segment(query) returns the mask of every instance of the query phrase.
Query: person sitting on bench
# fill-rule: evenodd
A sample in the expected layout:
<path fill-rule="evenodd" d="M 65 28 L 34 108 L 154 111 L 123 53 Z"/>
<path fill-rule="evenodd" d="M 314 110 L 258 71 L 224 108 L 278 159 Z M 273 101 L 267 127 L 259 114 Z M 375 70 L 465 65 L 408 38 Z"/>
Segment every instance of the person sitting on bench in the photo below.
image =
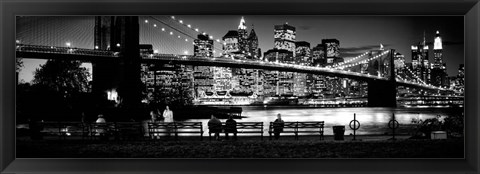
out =
<path fill-rule="evenodd" d="M 277 115 L 277 119 L 273 122 L 273 126 L 274 132 L 275 140 L 278 140 L 280 136 L 280 132 L 283 132 L 284 125 L 284 121 L 281 119 L 281 115 L 279 112 Z"/>
<path fill-rule="evenodd" d="M 211 115 L 211 118 L 208 123 L 209 131 L 210 133 L 214 133 L 214 136 L 215 140 L 220 140 L 220 135 L 219 135 L 222 130 L 222 125 L 221 121 L 217 119 L 214 115 Z"/>
<path fill-rule="evenodd" d="M 226 120 L 225 127 L 224 132 L 225 130 L 225 139 L 228 140 L 229 138 L 228 134 L 231 133 L 233 133 L 234 137 L 233 136 L 233 140 L 237 140 L 237 130 L 236 126 L 237 122 L 234 120 L 232 114 L 231 116 L 230 114 L 229 119 Z"/>

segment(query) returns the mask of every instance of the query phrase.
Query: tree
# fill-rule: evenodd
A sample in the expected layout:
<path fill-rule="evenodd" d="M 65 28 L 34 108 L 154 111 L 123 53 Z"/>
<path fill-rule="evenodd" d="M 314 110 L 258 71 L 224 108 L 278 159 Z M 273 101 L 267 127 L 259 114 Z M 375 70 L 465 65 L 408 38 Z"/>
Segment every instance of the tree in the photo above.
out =
<path fill-rule="evenodd" d="M 52 90 L 61 94 L 67 98 L 78 93 L 89 92 L 90 88 L 88 78 L 91 76 L 86 67 L 81 67 L 82 61 L 56 60 L 49 60 L 44 64 L 35 70 L 33 84 L 46 87 L 50 90 Z"/>
<path fill-rule="evenodd" d="M 21 58 L 16 58 L 16 71 L 19 72 L 20 72 L 21 68 L 25 67 L 24 66 L 23 61 Z"/>

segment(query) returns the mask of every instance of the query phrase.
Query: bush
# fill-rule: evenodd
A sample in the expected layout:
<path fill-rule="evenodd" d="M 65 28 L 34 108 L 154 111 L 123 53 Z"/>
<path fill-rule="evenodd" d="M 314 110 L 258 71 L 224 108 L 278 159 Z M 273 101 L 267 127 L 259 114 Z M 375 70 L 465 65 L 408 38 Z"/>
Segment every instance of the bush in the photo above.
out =
<path fill-rule="evenodd" d="M 412 119 L 412 124 L 416 125 L 416 130 L 414 134 L 413 135 L 414 138 L 425 138 L 429 139 L 432 131 L 446 131 L 449 136 L 452 137 L 459 137 L 463 136 L 463 126 L 464 128 L 463 122 L 464 124 L 463 114 L 460 116 L 456 116 L 446 117 L 438 115 L 434 118 L 427 119 L 423 121 L 421 120 Z"/>

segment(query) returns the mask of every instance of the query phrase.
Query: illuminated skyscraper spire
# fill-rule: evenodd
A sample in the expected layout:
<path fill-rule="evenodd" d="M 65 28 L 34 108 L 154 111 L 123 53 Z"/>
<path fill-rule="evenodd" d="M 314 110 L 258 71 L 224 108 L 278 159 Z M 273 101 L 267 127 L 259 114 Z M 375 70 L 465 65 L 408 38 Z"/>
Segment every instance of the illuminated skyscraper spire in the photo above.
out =
<path fill-rule="evenodd" d="M 239 30 L 246 30 L 247 26 L 246 28 L 244 17 L 243 19 L 243 15 L 240 22 L 240 23 L 238 27 Z"/>
<path fill-rule="evenodd" d="M 421 45 L 425 46 L 426 44 L 425 30 L 424 29 L 423 38 L 423 44 Z"/>
<path fill-rule="evenodd" d="M 436 32 L 436 36 L 434 40 L 434 50 L 439 50 L 443 49 L 442 44 L 442 40 L 440 36 L 438 29 Z"/>

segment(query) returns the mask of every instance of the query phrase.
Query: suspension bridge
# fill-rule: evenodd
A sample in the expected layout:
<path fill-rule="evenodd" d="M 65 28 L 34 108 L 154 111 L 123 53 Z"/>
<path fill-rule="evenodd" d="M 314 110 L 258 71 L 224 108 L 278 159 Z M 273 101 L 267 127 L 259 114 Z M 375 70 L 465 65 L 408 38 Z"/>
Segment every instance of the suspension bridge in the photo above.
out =
<path fill-rule="evenodd" d="M 167 48 L 172 48 L 178 53 L 178 48 L 193 47 L 192 43 L 195 38 L 195 34 L 208 34 L 174 17 L 160 19 L 162 18 L 147 16 L 149 17 L 99 17 L 95 19 L 95 42 L 91 49 L 74 47 L 69 43 L 65 46 L 59 46 L 58 41 L 54 41 L 50 44 L 43 41 L 52 39 L 50 37 L 36 40 L 43 40 L 42 44 L 31 44 L 35 42 L 25 42 L 28 38 L 17 37 L 16 54 L 17 58 L 75 60 L 93 63 L 94 91 L 101 92 L 118 84 L 130 84 L 124 87 L 129 90 L 123 98 L 134 103 L 139 100 L 138 85 L 140 77 L 140 64 L 180 64 L 202 66 L 232 67 L 305 73 L 345 78 L 363 81 L 368 83 L 368 106 L 396 106 L 396 92 L 397 86 L 401 86 L 427 90 L 444 91 L 452 90 L 427 84 L 420 79 L 409 69 L 403 76 L 394 73 L 394 49 L 380 50 L 371 50 L 333 66 L 319 67 L 260 60 L 242 59 L 221 56 L 222 49 L 214 45 L 214 53 L 218 53 L 218 56 L 210 57 L 199 57 L 187 54 L 171 54 L 161 53 L 157 50 L 152 53 L 139 52 L 140 38 L 149 38 L 142 41 L 157 44 L 162 44 Z M 369 64 L 367 73 L 359 72 L 361 65 Z M 209 37 L 220 45 L 222 41 L 211 36 Z M 381 65 L 375 68 L 374 63 Z M 180 42 L 182 46 L 174 46 Z M 106 38 L 104 34 L 110 34 Z M 112 78 L 113 75 L 120 78 Z"/>

